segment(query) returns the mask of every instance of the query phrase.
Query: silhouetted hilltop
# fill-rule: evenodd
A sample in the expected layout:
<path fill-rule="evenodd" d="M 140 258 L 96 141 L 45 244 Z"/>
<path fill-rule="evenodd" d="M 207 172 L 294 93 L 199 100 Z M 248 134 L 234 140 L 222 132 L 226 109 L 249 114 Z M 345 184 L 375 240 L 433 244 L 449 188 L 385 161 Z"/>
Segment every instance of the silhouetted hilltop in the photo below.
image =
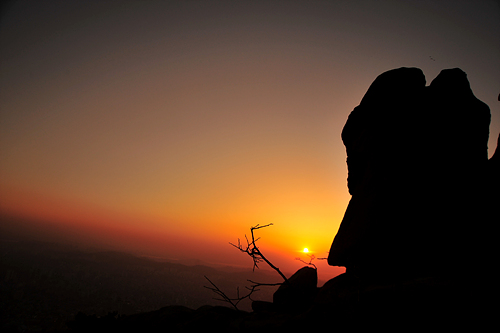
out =
<path fill-rule="evenodd" d="M 488 161 L 487 146 L 490 118 L 489 107 L 474 97 L 465 73 L 459 69 L 443 70 L 429 86 L 425 86 L 425 78 L 421 70 L 416 68 L 400 68 L 381 74 L 373 83 L 359 105 L 350 115 L 341 135 L 347 149 L 348 185 L 352 197 L 338 233 L 335 237 L 328 260 L 331 265 L 346 266 L 346 272 L 317 287 L 317 271 L 307 266 L 298 271 L 273 294 L 273 301 L 254 301 L 251 313 L 218 306 L 203 306 L 196 309 L 175 306 L 129 316 L 110 315 L 102 318 L 81 315 L 69 324 L 74 332 L 105 331 L 116 330 L 189 332 L 198 330 L 223 332 L 288 331 L 294 332 L 328 330 L 343 332 L 379 330 L 404 332 L 423 331 L 485 331 L 494 327 L 498 313 L 498 285 L 494 271 L 499 253 L 493 227 L 498 221 L 498 190 L 500 170 L 497 151 Z"/>
<path fill-rule="evenodd" d="M 370 87 L 359 105 L 350 115 L 342 133 L 347 152 L 348 186 L 352 197 L 338 233 L 335 237 L 328 260 L 331 265 L 346 266 L 346 272 L 330 280 L 318 289 L 317 270 L 306 266 L 299 270 L 265 300 L 254 300 L 246 311 L 239 311 L 200 297 L 196 290 L 207 284 L 202 275 L 208 275 L 222 290 L 232 290 L 245 284 L 246 274 L 221 272 L 209 267 L 161 263 L 116 253 L 66 254 L 51 250 L 39 255 L 26 254 L 22 246 L 7 246 L 1 272 L 5 278 L 1 286 L 7 297 L 2 297 L 2 307 L 10 310 L 1 320 L 9 320 L 19 329 L 20 313 L 38 314 L 41 307 L 54 307 L 57 316 L 73 318 L 68 323 L 70 332 L 191 332 L 195 331 L 250 332 L 331 330 L 340 332 L 377 330 L 405 332 L 420 331 L 485 331 L 495 327 L 499 308 L 497 302 L 499 290 L 494 269 L 498 260 L 498 248 L 492 227 L 498 222 L 499 182 L 500 169 L 498 151 L 488 161 L 487 148 L 490 116 L 488 107 L 474 96 L 465 73 L 459 69 L 445 70 L 427 87 L 421 70 L 414 68 L 400 68 L 381 74 Z M 276 282 L 276 276 L 260 275 L 251 278 L 259 282 Z M 69 313 L 66 309 L 75 309 L 74 300 L 83 301 L 79 313 Z M 43 293 L 55 288 L 59 291 L 53 294 Z"/>

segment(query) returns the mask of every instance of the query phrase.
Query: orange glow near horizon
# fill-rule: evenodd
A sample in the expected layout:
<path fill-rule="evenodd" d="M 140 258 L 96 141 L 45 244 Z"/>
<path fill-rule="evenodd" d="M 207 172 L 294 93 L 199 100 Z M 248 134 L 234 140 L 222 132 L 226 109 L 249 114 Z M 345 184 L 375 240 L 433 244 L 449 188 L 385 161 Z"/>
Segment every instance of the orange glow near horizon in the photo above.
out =
<path fill-rule="evenodd" d="M 108 248 L 143 255 L 151 255 L 174 259 L 202 259 L 209 263 L 222 263 L 249 267 L 250 263 L 246 257 L 227 244 L 236 243 L 238 239 L 245 242 L 245 235 L 250 236 L 250 225 L 273 223 L 273 225 L 256 231 L 254 236 L 259 237 L 258 245 L 275 262 L 289 272 L 299 268 L 301 264 L 294 260 L 297 251 L 304 254 L 303 249 L 297 250 L 300 244 L 315 244 L 315 248 L 323 248 L 323 254 L 317 257 L 326 257 L 332 238 L 321 230 L 312 230 L 308 227 L 311 222 L 310 218 L 288 223 L 286 217 L 279 223 L 271 219 L 252 224 L 250 219 L 244 219 L 249 224 L 234 223 L 234 220 L 218 221 L 214 218 L 201 221 L 185 219 L 172 224 L 169 220 L 142 216 L 133 216 L 117 212 L 112 212 L 103 208 L 82 205 L 59 198 L 51 199 L 38 195 L 10 190 L 7 196 L 0 198 L 0 213 L 25 219 L 23 226 L 30 237 L 69 242 L 80 246 L 85 245 L 98 248 Z M 335 273 L 340 269 L 326 267 L 322 273 L 326 271 Z M 332 224 L 326 219 L 324 224 Z"/>
<path fill-rule="evenodd" d="M 295 257 L 307 258 L 305 247 L 317 258 L 326 257 L 348 203 L 346 155 L 340 134 L 350 112 L 355 108 L 376 76 L 389 69 L 405 66 L 421 67 L 429 82 L 444 68 L 461 67 L 467 74 L 476 96 L 492 108 L 490 151 L 492 155 L 500 128 L 500 110 L 497 105 L 500 50 L 493 31 L 500 31 L 499 16 L 486 2 L 448 7 L 438 3 L 369 2 L 353 5 L 349 2 L 231 2 L 179 1 L 115 2 L 30 2 L 29 7 L 14 1 L 0 23 L 0 213 L 32 221 L 25 233 L 66 241 L 175 258 L 201 258 L 209 262 L 239 264 L 248 262 L 227 243 L 243 239 L 253 225 L 274 225 L 258 231 L 259 247 L 290 271 L 302 265 Z M 317 260 L 329 271 L 326 262 Z"/>

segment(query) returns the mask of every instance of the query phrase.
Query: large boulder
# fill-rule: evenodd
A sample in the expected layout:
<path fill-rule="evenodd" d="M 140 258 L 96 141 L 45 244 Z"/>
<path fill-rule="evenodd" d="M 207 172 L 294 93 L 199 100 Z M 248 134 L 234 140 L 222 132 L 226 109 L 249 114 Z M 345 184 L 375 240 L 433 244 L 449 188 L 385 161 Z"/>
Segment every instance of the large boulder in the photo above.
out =
<path fill-rule="evenodd" d="M 487 143 L 489 134 L 490 114 L 489 107 L 474 96 L 465 73 L 459 69 L 444 69 L 427 87 L 422 70 L 415 68 L 399 68 L 381 74 L 372 84 L 358 106 L 350 114 L 342 132 L 342 139 L 346 147 L 349 191 L 352 196 L 337 234 L 332 244 L 328 259 L 330 265 L 346 267 L 348 271 L 363 275 L 369 274 L 399 276 L 427 275 L 452 271 L 459 263 L 475 263 L 484 250 L 484 235 L 492 230 L 486 214 L 487 181 L 485 177 L 488 163 Z"/>
<path fill-rule="evenodd" d="M 273 296 L 273 304 L 277 309 L 295 312 L 299 312 L 310 306 L 316 296 L 318 279 L 317 274 L 317 270 L 311 267 L 305 266 L 292 275 L 287 281 L 280 286 Z"/>

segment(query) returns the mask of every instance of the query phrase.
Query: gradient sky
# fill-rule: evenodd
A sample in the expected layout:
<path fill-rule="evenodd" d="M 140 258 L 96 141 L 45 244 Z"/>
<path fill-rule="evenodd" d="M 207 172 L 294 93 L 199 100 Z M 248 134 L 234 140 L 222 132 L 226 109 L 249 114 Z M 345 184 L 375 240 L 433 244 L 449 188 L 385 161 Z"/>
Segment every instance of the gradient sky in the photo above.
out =
<path fill-rule="evenodd" d="M 213 262 L 252 264 L 226 244 L 243 237 L 251 225 L 275 223 L 260 232 L 262 251 L 289 270 L 302 266 L 294 259 L 305 246 L 317 256 L 325 258 L 350 199 L 346 184 L 345 150 L 339 136 L 346 119 L 378 74 L 397 67 L 420 67 L 429 82 L 443 69 L 459 67 L 466 72 L 475 95 L 491 107 L 491 118 L 489 154 L 493 153 L 500 128 L 500 34 L 500 4 L 496 1 L 93 1 L 15 1 L 3 8 L 0 29 L 0 209 L 3 213 L 39 221 L 22 227 L 36 235 L 51 234 L 56 237 L 173 258 L 198 258 Z M 326 262 L 319 267 L 326 272 Z"/>

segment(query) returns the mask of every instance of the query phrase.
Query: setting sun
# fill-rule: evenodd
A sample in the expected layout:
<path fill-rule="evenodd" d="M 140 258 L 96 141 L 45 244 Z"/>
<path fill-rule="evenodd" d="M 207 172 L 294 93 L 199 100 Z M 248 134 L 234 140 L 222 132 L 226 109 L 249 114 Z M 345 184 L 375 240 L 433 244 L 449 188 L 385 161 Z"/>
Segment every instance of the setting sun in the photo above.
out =
<path fill-rule="evenodd" d="M 308 253 L 309 252 L 308 248 L 304 248 L 303 251 L 304 253 Z"/>

